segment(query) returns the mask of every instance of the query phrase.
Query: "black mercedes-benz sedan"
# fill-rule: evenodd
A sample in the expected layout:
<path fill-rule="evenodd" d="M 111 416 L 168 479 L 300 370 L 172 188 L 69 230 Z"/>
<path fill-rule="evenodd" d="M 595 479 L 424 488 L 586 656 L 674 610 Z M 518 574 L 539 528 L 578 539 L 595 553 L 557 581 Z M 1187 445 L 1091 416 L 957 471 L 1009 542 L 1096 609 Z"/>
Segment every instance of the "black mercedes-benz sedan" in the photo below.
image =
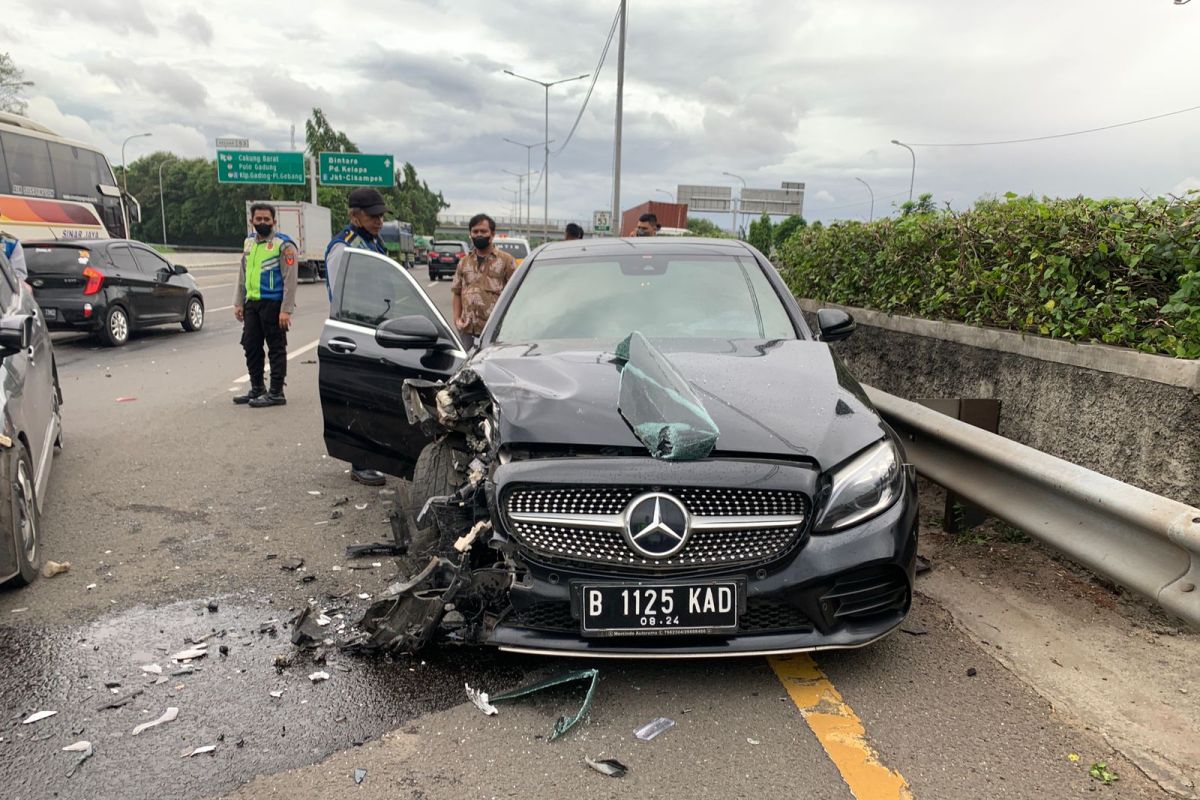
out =
<path fill-rule="evenodd" d="M 537 249 L 512 278 L 471 354 L 406 270 L 381 255 L 355 250 L 339 275 L 333 306 L 319 345 L 319 381 L 328 450 L 334 457 L 412 478 L 410 497 L 393 528 L 408 549 L 413 573 L 368 610 L 361 624 L 364 642 L 410 651 L 442 638 L 529 653 L 629 657 L 670 657 L 779 653 L 866 645 L 897 628 L 910 607 L 917 536 L 916 478 L 901 445 L 828 344 L 851 334 L 855 323 L 844 311 L 822 310 L 815 334 L 769 261 L 739 241 L 649 237 L 554 243 Z"/>

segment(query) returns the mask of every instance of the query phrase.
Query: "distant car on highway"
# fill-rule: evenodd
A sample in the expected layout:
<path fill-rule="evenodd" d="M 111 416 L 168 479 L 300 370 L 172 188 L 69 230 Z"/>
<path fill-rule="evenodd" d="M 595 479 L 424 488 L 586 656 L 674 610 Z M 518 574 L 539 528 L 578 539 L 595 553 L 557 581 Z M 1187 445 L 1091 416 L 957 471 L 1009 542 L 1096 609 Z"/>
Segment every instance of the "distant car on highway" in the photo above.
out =
<path fill-rule="evenodd" d="M 55 448 L 61 445 L 61 396 L 51 339 L 33 298 L 21 285 L 4 255 L 0 251 L 0 420 L 4 426 L 0 438 L 0 582 L 26 584 L 35 580 L 42 561 L 40 526 L 40 515 Z"/>
<path fill-rule="evenodd" d="M 527 258 L 532 249 L 528 240 L 524 238 L 499 236 L 494 239 L 494 244 L 497 248 L 506 252 L 513 256 L 518 266 Z"/>
<path fill-rule="evenodd" d="M 431 245 L 428 255 L 428 266 L 429 280 L 434 281 L 440 280 L 444 277 L 452 278 L 456 271 L 458 263 L 467 253 L 467 248 L 464 242 L 453 240 L 435 240 Z"/>
<path fill-rule="evenodd" d="M 187 331 L 199 331 L 204 323 L 205 307 L 202 293 L 185 267 L 172 264 L 144 244 L 126 239 L 24 242 L 30 285 L 50 331 L 91 331 L 106 345 L 117 347 L 126 344 L 133 331 L 156 325 L 178 323 Z"/>

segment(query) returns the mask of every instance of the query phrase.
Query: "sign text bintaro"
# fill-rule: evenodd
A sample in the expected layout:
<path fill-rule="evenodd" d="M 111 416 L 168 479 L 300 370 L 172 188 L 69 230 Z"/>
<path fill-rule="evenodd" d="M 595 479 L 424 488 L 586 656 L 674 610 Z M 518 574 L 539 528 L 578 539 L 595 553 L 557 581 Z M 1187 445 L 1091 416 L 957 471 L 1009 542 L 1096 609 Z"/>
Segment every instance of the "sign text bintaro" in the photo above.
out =
<path fill-rule="evenodd" d="M 390 187 L 394 185 L 394 158 L 389 155 L 366 154 L 358 153 L 322 152 L 319 156 L 319 173 L 320 183 L 324 185 L 359 186 L 379 186 Z"/>

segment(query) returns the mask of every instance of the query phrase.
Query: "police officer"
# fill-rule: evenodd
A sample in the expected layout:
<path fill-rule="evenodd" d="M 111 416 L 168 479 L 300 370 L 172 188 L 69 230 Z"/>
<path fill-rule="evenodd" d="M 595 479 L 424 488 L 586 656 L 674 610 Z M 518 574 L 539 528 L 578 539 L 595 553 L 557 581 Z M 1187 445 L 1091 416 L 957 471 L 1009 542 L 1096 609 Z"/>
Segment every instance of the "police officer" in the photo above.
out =
<path fill-rule="evenodd" d="M 386 249 L 379 237 L 387 207 L 382 194 L 376 189 L 363 187 L 351 191 L 348 196 L 350 223 L 333 237 L 327 248 L 325 260 L 327 288 L 331 304 L 339 272 L 346 257 L 348 248 L 363 249 L 386 255 Z M 383 486 L 386 482 L 385 475 L 379 471 L 356 464 L 351 464 L 351 479 L 368 486 Z"/>
<path fill-rule="evenodd" d="M 275 230 L 276 214 L 274 207 L 264 202 L 251 205 L 251 223 L 255 232 L 245 240 L 234 302 L 235 317 L 243 323 L 242 341 L 250 383 L 249 393 L 232 398 L 233 402 L 256 408 L 287 404 L 283 391 L 287 365 L 287 335 L 295 305 L 297 278 L 297 247 L 289 237 Z M 264 387 L 264 342 L 267 348 L 270 365 L 270 389 Z"/>

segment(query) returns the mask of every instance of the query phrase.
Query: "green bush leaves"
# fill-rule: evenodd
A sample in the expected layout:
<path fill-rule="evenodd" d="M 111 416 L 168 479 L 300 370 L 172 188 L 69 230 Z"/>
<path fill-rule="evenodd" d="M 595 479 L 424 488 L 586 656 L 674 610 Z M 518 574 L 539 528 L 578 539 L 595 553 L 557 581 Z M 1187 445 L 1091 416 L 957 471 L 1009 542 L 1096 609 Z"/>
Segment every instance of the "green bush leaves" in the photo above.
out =
<path fill-rule="evenodd" d="M 798 229 L 779 249 L 778 266 L 794 293 L 798 296 L 912 316 L 1009 329 L 1062 339 L 1099 342 L 1182 358 L 1200 358 L 1200 198 L 1143 200 L 1037 199 L 1009 194 L 998 200 L 983 200 L 968 212 L 936 211 L 880 220 L 873 223 L 846 222 Z"/>

